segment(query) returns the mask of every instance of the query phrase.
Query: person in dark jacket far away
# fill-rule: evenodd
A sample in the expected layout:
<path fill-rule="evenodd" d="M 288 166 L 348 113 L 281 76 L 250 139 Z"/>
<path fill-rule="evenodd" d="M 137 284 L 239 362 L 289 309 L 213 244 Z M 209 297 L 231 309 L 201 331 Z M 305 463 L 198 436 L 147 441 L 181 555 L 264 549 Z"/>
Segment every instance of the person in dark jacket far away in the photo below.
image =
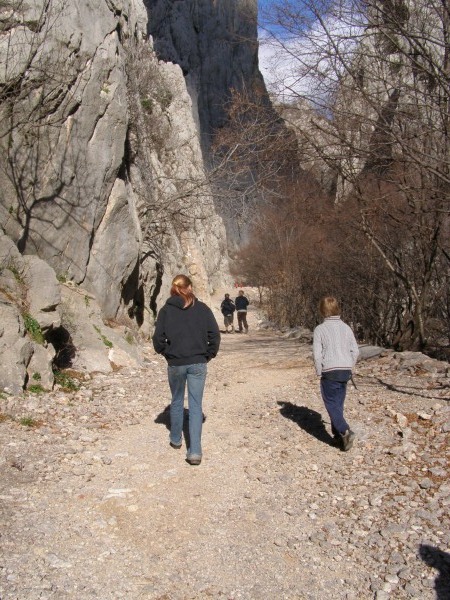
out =
<path fill-rule="evenodd" d="M 340 319 L 340 308 L 337 300 L 331 295 L 320 300 L 319 310 L 324 322 L 315 328 L 313 339 L 313 353 L 316 372 L 321 378 L 321 394 L 327 411 L 330 416 L 332 431 L 336 441 L 342 444 L 344 451 L 350 450 L 356 437 L 344 417 L 344 405 L 347 383 L 352 378 L 352 370 L 358 358 L 359 350 L 354 334 L 350 327 Z"/>
<path fill-rule="evenodd" d="M 220 334 L 218 325 L 210 308 L 194 296 L 191 280 L 187 276 L 180 274 L 173 279 L 169 298 L 158 314 L 153 339 L 154 350 L 166 358 L 168 365 L 168 379 L 172 397 L 170 408 L 170 432 L 169 441 L 172 448 L 179 449 L 182 445 L 182 439 L 185 389 L 187 382 L 189 418 L 189 447 L 187 451 L 187 462 L 193 465 L 200 465 L 202 457 L 201 437 L 203 420 L 202 401 L 207 372 L 207 363 L 216 356 L 220 345 Z"/>
<path fill-rule="evenodd" d="M 230 333 L 234 333 L 234 327 L 233 323 L 234 317 L 234 313 L 236 309 L 234 302 L 230 299 L 230 295 L 226 292 L 224 299 L 221 304 L 220 308 L 224 318 L 225 331 L 227 334 L 230 326 Z"/>
<path fill-rule="evenodd" d="M 247 308 L 249 304 L 249 300 L 244 294 L 244 290 L 239 290 L 238 295 L 235 300 L 235 305 L 237 313 L 238 327 L 238 332 L 242 333 L 244 328 L 246 333 L 248 333 L 247 314 Z"/>

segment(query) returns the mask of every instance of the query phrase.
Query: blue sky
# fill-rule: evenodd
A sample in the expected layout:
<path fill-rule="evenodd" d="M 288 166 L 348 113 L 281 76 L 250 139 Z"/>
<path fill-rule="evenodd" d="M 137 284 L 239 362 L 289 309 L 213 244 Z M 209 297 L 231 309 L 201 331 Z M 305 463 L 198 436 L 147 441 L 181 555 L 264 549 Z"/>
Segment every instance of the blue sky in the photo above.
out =
<path fill-rule="evenodd" d="M 283 35 L 281 28 L 274 32 L 280 43 L 273 39 L 269 39 L 264 29 L 259 29 L 259 67 L 269 90 L 282 95 L 286 101 L 298 94 L 310 96 L 320 94 L 319 83 L 323 80 L 324 89 L 337 78 L 341 66 L 340 61 L 329 59 L 333 46 L 330 41 L 330 36 L 338 43 L 341 57 L 346 56 L 349 61 L 357 39 L 363 30 L 362 26 L 363 22 L 351 8 L 347 11 L 345 2 L 338 6 L 337 11 L 325 11 L 334 4 L 326 0 L 322 2 L 324 24 L 315 18 L 314 14 L 306 8 L 304 0 L 290 0 L 295 15 L 290 22 L 293 26 L 289 35 Z M 261 18 L 271 5 L 283 5 L 282 0 L 257 0 Z"/>
<path fill-rule="evenodd" d="M 269 46 L 264 45 L 262 39 L 264 36 L 264 32 L 261 30 L 259 30 L 260 41 L 259 58 L 259 63 L 260 69 L 265 79 L 268 86 L 270 86 L 270 68 L 271 56 L 272 52 Z M 270 5 L 272 0 L 258 0 L 258 18 L 260 22 L 264 22 L 263 16 L 264 10 L 267 10 Z"/>
<path fill-rule="evenodd" d="M 267 37 L 267 32 L 260 28 L 259 31 L 260 46 L 259 51 L 259 67 L 268 87 L 273 88 L 273 84 L 276 78 L 275 72 L 280 69 L 280 60 L 274 57 L 281 51 L 272 44 L 264 43 L 264 37 Z M 265 22 L 264 16 L 264 12 L 269 10 L 271 5 L 272 4 L 276 3 L 276 0 L 258 0 L 258 19 L 260 24 L 264 26 Z M 273 25 L 271 28 L 270 23 L 266 23 L 268 29 L 273 31 Z"/>
<path fill-rule="evenodd" d="M 270 11 L 270 9 L 271 5 L 275 3 L 276 5 L 276 0 L 258 0 L 258 19 L 260 23 L 260 24 L 264 25 L 265 21 L 264 17 L 266 12 Z"/>

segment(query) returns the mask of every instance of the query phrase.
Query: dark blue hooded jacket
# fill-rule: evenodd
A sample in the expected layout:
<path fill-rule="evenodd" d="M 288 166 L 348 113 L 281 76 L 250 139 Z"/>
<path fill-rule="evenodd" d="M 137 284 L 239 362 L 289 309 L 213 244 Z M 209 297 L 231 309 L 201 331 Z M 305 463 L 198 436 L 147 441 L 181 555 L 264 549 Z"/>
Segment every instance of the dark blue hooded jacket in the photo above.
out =
<path fill-rule="evenodd" d="M 220 334 L 218 325 L 212 312 L 208 306 L 197 299 L 191 306 L 184 308 L 184 300 L 178 296 L 173 296 L 168 299 L 158 315 L 152 340 L 155 351 L 165 357 L 169 365 L 183 365 L 204 363 L 215 357 L 219 349 L 220 343 Z"/>

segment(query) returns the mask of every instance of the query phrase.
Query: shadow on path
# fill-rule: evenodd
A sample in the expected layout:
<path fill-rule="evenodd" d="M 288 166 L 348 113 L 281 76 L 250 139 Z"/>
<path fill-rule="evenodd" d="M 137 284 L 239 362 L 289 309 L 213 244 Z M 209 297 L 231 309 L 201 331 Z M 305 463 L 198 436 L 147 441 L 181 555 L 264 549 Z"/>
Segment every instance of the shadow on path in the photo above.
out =
<path fill-rule="evenodd" d="M 392 384 L 381 379 L 378 376 L 375 380 L 377 383 L 383 386 L 387 389 L 394 392 L 408 395 L 413 396 L 421 397 L 429 399 L 433 399 L 449 401 L 450 399 L 444 397 L 440 395 L 434 395 L 430 390 L 430 394 L 423 393 L 418 389 L 413 387 L 399 384 Z M 450 385 L 444 384 L 438 389 L 439 391 L 443 389 L 450 388 Z"/>
<path fill-rule="evenodd" d="M 165 409 L 155 418 L 154 422 L 158 424 L 164 424 L 169 432 L 170 430 L 170 404 L 165 407 Z M 189 412 L 187 408 L 184 408 L 183 413 L 183 436 L 185 440 L 186 448 L 189 448 L 190 444 L 189 431 Z M 206 420 L 206 416 L 203 412 L 203 424 Z"/>
<path fill-rule="evenodd" d="M 422 560 L 429 566 L 439 571 L 439 573 L 435 580 L 435 588 L 437 600 L 449 600 L 450 596 L 450 554 L 432 546 L 424 544 L 421 544 L 419 548 L 419 554 Z"/>
<path fill-rule="evenodd" d="M 289 402 L 278 401 L 278 405 L 280 406 L 280 413 L 286 418 L 290 419 L 294 422 L 307 433 L 325 444 L 336 447 L 336 444 L 333 437 L 327 432 L 321 414 L 305 406 L 297 406 Z"/>
<path fill-rule="evenodd" d="M 299 350 L 299 345 L 298 340 L 282 338 L 280 337 L 263 335 L 258 332 L 256 333 L 251 332 L 251 334 L 229 334 L 223 338 L 224 344 L 221 350 L 231 354 L 235 353 L 270 354 L 268 355 L 281 354 L 290 356 Z"/>
<path fill-rule="evenodd" d="M 165 407 L 165 409 L 156 417 L 154 422 L 158 424 L 164 424 L 170 433 L 170 404 Z M 189 412 L 187 408 L 184 408 L 183 413 L 183 435 L 185 442 L 187 448 L 189 448 Z"/>

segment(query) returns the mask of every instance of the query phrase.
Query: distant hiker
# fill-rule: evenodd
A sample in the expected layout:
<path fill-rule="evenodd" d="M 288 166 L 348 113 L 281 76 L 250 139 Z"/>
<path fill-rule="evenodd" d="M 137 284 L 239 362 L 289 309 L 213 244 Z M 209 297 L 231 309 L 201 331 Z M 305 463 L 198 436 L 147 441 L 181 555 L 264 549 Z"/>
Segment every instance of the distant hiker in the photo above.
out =
<path fill-rule="evenodd" d="M 226 292 L 224 299 L 221 304 L 220 308 L 222 313 L 224 317 L 225 333 L 227 333 L 230 326 L 230 333 L 234 333 L 234 327 L 233 323 L 234 319 L 234 313 L 236 309 L 234 302 L 230 299 L 230 295 Z"/>
<path fill-rule="evenodd" d="M 248 333 L 247 314 L 247 307 L 249 304 L 249 300 L 244 294 L 244 290 L 239 290 L 238 295 L 235 300 L 235 304 L 237 312 L 238 328 L 238 332 L 242 333 L 244 327 L 246 333 Z"/>
<path fill-rule="evenodd" d="M 332 432 L 335 440 L 342 444 L 344 451 L 351 450 L 355 436 L 344 417 L 344 405 L 347 382 L 352 378 L 352 370 L 358 358 L 359 350 L 355 337 L 350 327 L 340 319 L 340 308 L 337 300 L 331 295 L 320 300 L 319 310 L 324 322 L 315 328 L 313 339 L 313 353 L 316 372 L 321 378 L 320 386 L 322 398 L 331 421 Z"/>
<path fill-rule="evenodd" d="M 173 280 L 169 298 L 158 314 L 154 335 L 152 339 L 155 351 L 165 357 L 168 363 L 168 380 L 172 395 L 170 410 L 170 432 L 169 441 L 172 448 L 179 449 L 182 445 L 182 440 L 185 386 L 187 382 L 189 418 L 189 447 L 187 451 L 187 462 L 193 465 L 200 465 L 202 457 L 201 437 L 203 418 L 202 401 L 207 372 L 207 362 L 216 356 L 220 345 L 220 335 L 219 328 L 212 312 L 208 306 L 196 298 L 193 292 L 191 279 L 184 275 L 177 275 Z"/>

